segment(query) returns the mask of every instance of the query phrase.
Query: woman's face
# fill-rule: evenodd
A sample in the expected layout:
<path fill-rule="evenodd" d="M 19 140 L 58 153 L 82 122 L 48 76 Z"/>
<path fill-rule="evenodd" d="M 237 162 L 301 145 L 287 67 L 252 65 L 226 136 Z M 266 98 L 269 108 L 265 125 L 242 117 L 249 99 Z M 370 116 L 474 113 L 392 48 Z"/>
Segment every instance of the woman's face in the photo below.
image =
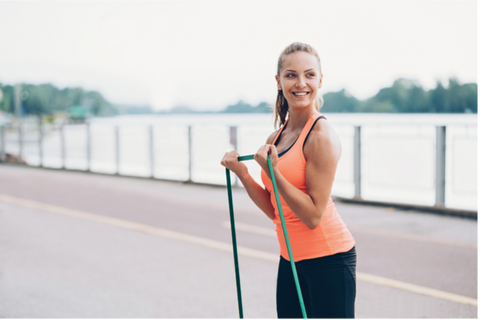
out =
<path fill-rule="evenodd" d="M 318 62 L 315 55 L 305 52 L 300 51 L 287 55 L 283 62 L 282 68 L 280 71 L 280 75 L 276 75 L 278 90 L 282 90 L 290 108 L 314 106 L 317 98 L 317 91 L 321 88 L 323 75 L 320 72 Z"/>

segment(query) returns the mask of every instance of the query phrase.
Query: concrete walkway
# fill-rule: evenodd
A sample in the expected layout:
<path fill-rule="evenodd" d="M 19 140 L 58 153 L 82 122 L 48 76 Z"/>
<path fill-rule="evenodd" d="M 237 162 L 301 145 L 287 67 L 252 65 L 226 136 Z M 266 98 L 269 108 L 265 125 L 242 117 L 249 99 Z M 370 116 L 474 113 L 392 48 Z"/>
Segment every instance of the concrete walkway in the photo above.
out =
<path fill-rule="evenodd" d="M 0 165 L 0 317 L 59 318 L 234 318 L 238 316 L 230 232 L 228 228 L 228 208 L 225 188 L 212 187 L 4 165 Z M 355 237 L 358 256 L 356 318 L 477 318 L 477 222 L 472 220 L 385 208 L 337 203 L 337 209 Z M 241 247 L 240 264 L 245 318 L 275 318 L 275 288 L 278 248 L 272 224 L 251 202 L 243 189 L 234 189 L 238 243 Z"/>

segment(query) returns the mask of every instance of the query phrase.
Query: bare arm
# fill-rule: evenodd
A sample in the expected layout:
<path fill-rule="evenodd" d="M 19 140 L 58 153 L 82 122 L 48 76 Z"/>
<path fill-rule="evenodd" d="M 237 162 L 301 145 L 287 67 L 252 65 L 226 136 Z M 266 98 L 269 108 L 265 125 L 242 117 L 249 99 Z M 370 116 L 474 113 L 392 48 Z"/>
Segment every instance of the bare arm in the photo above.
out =
<path fill-rule="evenodd" d="M 254 202 L 269 218 L 273 220 L 275 218 L 275 214 L 274 209 L 271 203 L 270 197 L 270 193 L 259 185 L 251 176 L 249 173 L 239 178 L 244 186 L 249 196 Z"/>
<path fill-rule="evenodd" d="M 290 208 L 303 223 L 310 229 L 315 229 L 321 221 L 328 202 L 335 175 L 337 165 L 341 152 L 341 146 L 338 138 L 328 124 L 324 124 L 321 126 L 317 125 L 312 131 L 304 147 L 304 154 L 307 161 L 306 170 L 306 177 L 307 193 L 305 193 L 295 187 L 282 175 L 277 166 L 278 160 L 277 149 L 271 145 L 266 145 L 259 150 L 256 155 L 257 161 L 268 174 L 268 166 L 266 160 L 268 153 L 270 155 L 279 192 Z"/>

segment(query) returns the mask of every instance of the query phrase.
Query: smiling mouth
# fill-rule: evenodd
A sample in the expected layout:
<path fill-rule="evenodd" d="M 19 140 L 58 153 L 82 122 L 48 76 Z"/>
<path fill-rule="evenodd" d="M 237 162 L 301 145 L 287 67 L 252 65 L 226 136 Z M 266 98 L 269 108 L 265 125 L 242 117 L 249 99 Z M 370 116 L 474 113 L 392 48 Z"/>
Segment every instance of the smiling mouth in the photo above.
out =
<path fill-rule="evenodd" d="M 305 96 L 310 93 L 308 92 L 293 92 L 293 95 L 300 97 Z"/>

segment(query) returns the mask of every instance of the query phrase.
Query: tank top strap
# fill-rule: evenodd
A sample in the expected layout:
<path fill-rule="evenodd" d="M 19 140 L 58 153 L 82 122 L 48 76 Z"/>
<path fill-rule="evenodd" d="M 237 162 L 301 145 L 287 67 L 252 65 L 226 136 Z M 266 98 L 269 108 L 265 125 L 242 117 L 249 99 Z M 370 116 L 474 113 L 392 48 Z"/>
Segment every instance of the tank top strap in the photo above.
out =
<path fill-rule="evenodd" d="M 285 127 L 289 119 L 287 118 L 285 122 L 281 128 L 280 128 L 273 141 L 273 142 L 270 144 L 275 145 L 276 142 L 279 137 L 283 131 L 283 130 Z"/>
<path fill-rule="evenodd" d="M 306 139 L 310 133 L 313 127 L 313 126 L 319 118 L 325 118 L 321 113 L 317 112 L 315 112 L 309 119 L 305 125 L 297 141 L 298 145 L 303 147 L 304 144 Z"/>

